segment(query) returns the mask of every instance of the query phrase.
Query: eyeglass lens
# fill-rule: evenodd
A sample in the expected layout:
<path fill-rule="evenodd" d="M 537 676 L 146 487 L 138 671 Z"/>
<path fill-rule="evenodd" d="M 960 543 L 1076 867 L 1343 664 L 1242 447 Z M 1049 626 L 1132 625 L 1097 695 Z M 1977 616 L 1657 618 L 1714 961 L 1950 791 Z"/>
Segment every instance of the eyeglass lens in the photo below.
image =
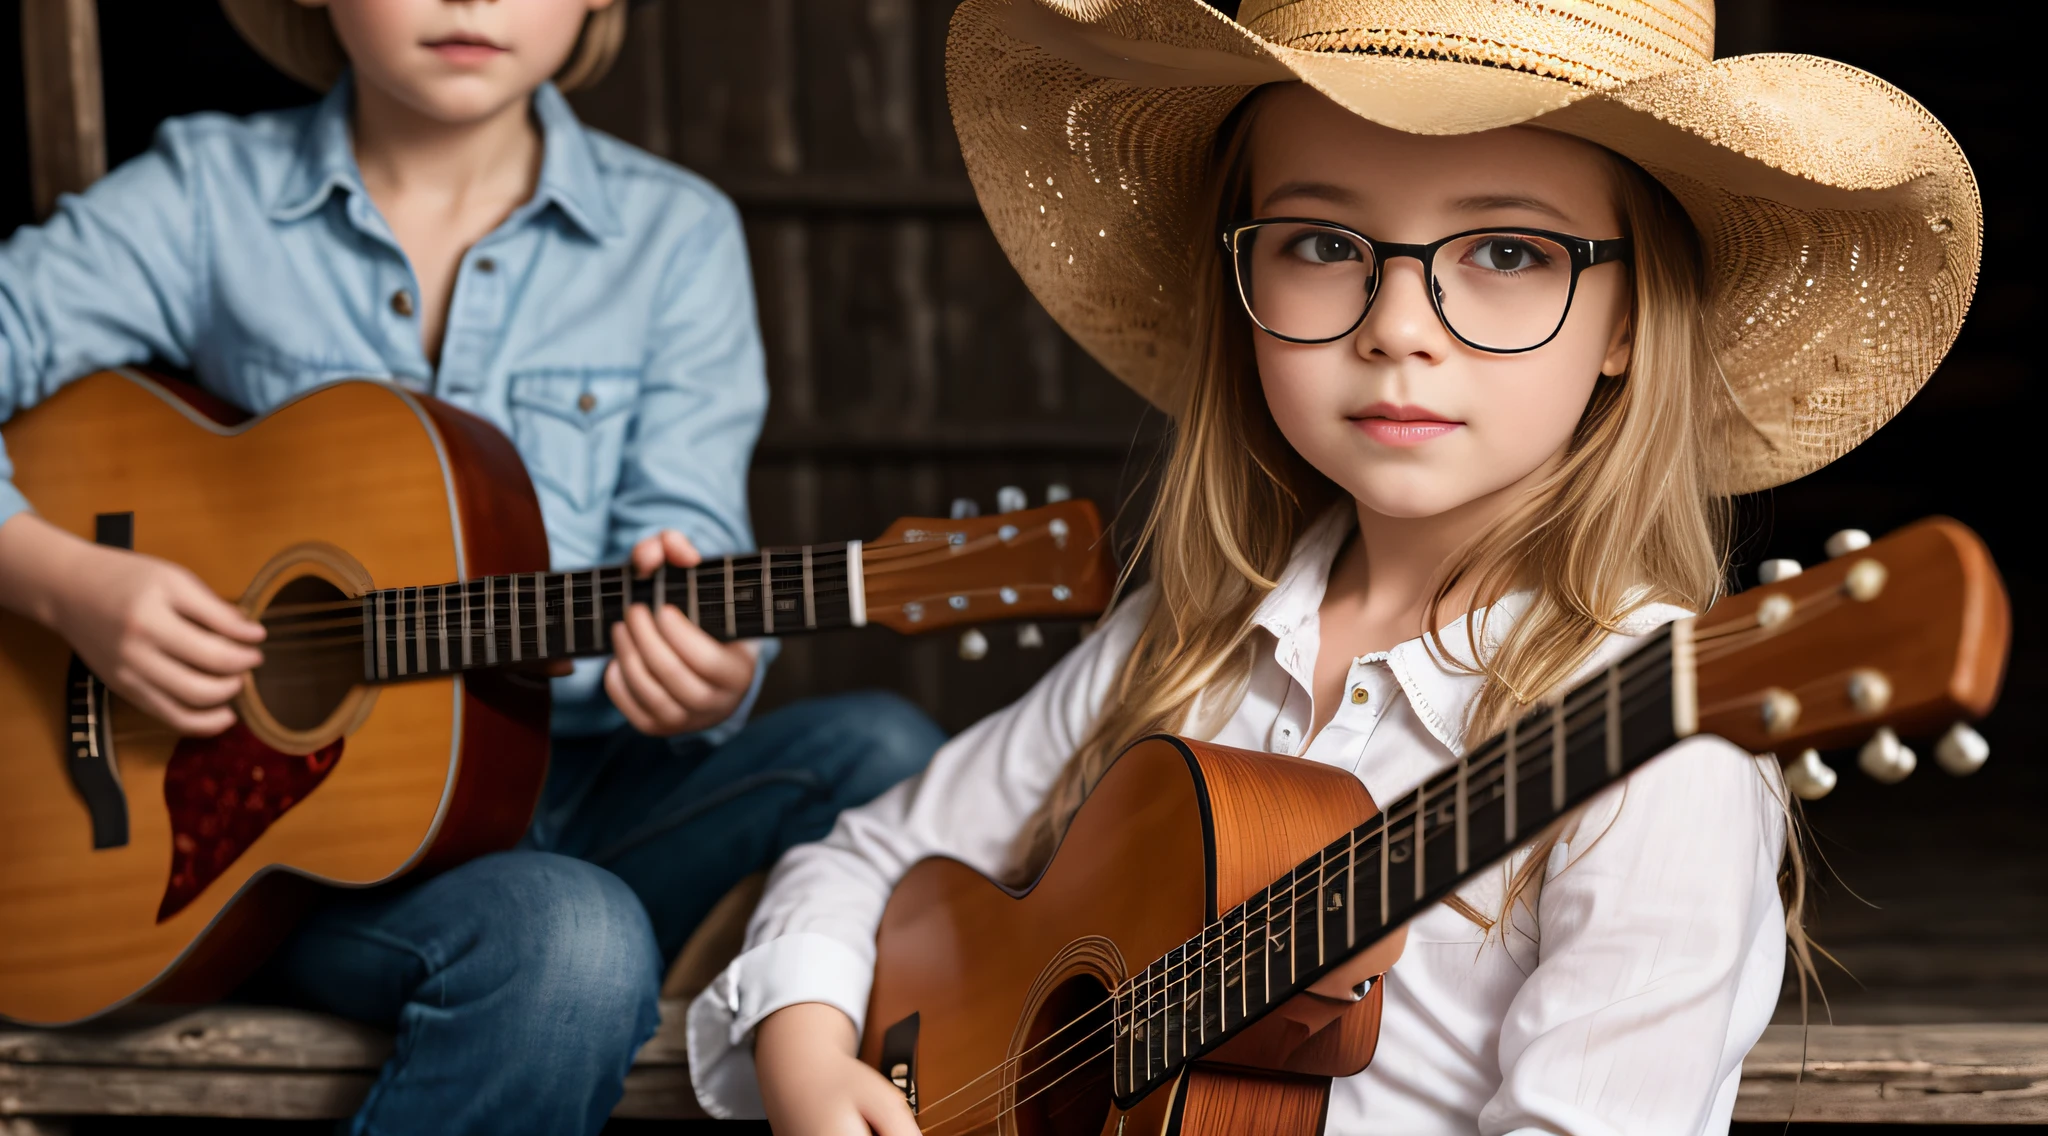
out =
<path fill-rule="evenodd" d="M 1302 222 L 1268 222 L 1238 232 L 1236 272 L 1245 307 L 1263 328 L 1290 339 L 1322 342 L 1345 335 L 1360 322 L 1376 288 L 1379 271 L 1371 246 L 1346 231 Z M 1509 351 L 1531 348 L 1549 339 L 1561 322 L 1571 299 L 1573 272 L 1570 251 L 1553 240 L 1530 234 L 1503 231 L 1465 235 L 1437 250 L 1430 267 L 1442 319 L 1462 339 L 1478 347 Z"/>

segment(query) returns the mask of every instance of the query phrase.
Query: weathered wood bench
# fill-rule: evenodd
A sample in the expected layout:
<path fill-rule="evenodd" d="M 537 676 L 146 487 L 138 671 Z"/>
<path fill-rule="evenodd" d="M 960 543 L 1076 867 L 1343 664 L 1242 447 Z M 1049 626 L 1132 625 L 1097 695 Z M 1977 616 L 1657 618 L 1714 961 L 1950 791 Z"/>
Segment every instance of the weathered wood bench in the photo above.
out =
<path fill-rule="evenodd" d="M 387 1033 L 324 1015 L 264 1007 L 211 1007 L 128 1028 L 0 1032 L 0 1131 L 15 1136 L 63 1132 L 69 1116 L 141 1115 L 303 1119 L 335 1118 L 351 1114 L 392 1045 Z M 1913 1124 L 2048 1124 L 2048 1022 L 1893 1026 L 1772 1026 L 1747 1060 L 1735 1114 L 1737 1121 L 1819 1121 Z M 690 1086 L 683 1034 L 685 1000 L 668 999 L 659 1031 L 640 1054 L 615 1115 L 633 1118 L 702 1118 Z"/>

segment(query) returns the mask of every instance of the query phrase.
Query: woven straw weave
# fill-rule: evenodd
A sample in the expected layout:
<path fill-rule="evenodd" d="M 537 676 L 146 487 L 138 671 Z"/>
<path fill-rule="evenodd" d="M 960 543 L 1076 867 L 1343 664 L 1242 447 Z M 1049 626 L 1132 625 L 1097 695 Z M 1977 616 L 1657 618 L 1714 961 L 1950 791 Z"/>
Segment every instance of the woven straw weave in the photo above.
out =
<path fill-rule="evenodd" d="M 1702 1 L 1246 0 L 1243 28 L 1195 0 L 967 0 L 956 12 L 948 49 L 949 95 L 970 174 L 995 233 L 1023 278 L 1057 321 L 1117 376 L 1171 412 L 1194 359 L 1191 243 L 1215 239 L 1199 206 L 1216 127 L 1257 84 L 1302 79 L 1355 112 L 1397 129 L 1447 134 L 1524 122 L 1581 136 L 1630 157 L 1674 191 L 1703 235 L 1714 281 L 1708 322 L 1728 395 L 1717 427 L 1724 459 L 1717 489 L 1735 494 L 1779 484 L 1820 467 L 1867 438 L 1922 386 L 1954 339 L 1974 287 L 1982 230 L 1978 189 L 1965 158 L 1945 129 L 1914 101 L 1875 76 L 1810 56 L 1768 55 L 1711 61 L 1712 12 Z"/>

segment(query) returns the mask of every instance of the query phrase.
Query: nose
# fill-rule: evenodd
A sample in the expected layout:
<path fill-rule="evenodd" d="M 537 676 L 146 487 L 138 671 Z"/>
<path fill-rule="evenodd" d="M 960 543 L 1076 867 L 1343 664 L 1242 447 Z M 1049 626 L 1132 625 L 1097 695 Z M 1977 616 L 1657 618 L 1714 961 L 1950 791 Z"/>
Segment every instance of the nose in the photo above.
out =
<path fill-rule="evenodd" d="M 1411 257 L 1398 257 L 1381 263 L 1381 282 L 1366 317 L 1352 337 L 1355 350 L 1363 359 L 1387 361 L 1413 357 L 1432 363 L 1446 359 L 1454 345 L 1427 293 L 1429 282 L 1422 263 Z"/>

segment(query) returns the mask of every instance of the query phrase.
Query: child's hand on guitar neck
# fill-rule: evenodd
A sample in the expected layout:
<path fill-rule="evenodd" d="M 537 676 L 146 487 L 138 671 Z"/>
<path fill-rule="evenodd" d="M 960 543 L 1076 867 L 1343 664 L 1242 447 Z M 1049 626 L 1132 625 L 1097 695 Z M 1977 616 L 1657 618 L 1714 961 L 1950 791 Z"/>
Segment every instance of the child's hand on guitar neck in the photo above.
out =
<path fill-rule="evenodd" d="M 772 1013 L 757 1026 L 754 1056 L 758 1082 L 771 1129 L 780 1136 L 917 1136 L 921 1132 L 899 1089 L 855 1056 L 857 1042 L 852 1022 L 840 1009 L 821 1003 L 798 1003 Z"/>
<path fill-rule="evenodd" d="M 653 613 L 644 603 L 629 607 L 624 621 L 612 628 L 614 659 L 605 669 L 604 689 L 632 726 L 650 736 L 665 736 L 708 729 L 730 717 L 750 690 L 758 660 L 756 647 L 746 642 L 721 643 L 690 621 L 672 605 Z M 703 559 L 686 537 L 670 529 L 636 544 L 630 561 L 637 575 L 647 577 L 663 564 L 690 568 Z"/>
<path fill-rule="evenodd" d="M 121 697 L 185 735 L 208 736 L 227 730 L 236 719 L 228 703 L 241 688 L 244 674 L 262 663 L 263 626 L 215 594 L 190 571 L 154 557 L 92 544 L 25 512 L 0 525 L 0 602 L 62 635 L 94 673 Z"/>

